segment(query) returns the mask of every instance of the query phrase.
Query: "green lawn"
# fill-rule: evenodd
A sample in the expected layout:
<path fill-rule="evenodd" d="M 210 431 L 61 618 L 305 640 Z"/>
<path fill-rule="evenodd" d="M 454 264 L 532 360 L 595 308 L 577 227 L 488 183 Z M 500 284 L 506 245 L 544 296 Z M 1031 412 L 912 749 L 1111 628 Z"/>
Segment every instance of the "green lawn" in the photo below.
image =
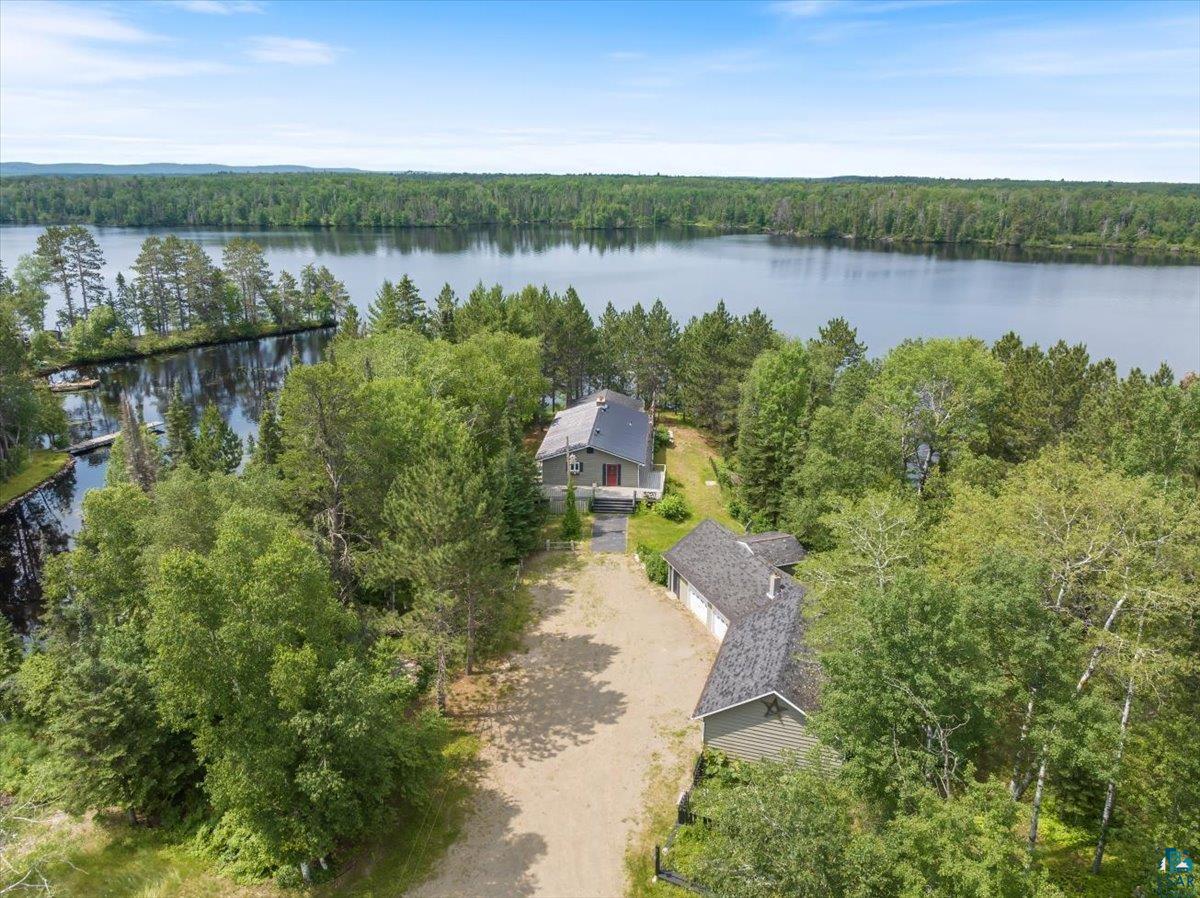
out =
<path fill-rule="evenodd" d="M 71 458 L 68 454 L 60 451 L 39 449 L 30 453 L 30 457 L 24 468 L 15 475 L 0 482 L 0 506 L 32 489 L 57 472 Z"/>
<path fill-rule="evenodd" d="M 710 461 L 719 458 L 719 454 L 706 437 L 694 428 L 681 424 L 674 416 L 662 415 L 659 421 L 673 430 L 674 442 L 656 457 L 656 462 L 666 464 L 668 480 L 676 482 L 671 486 L 683 495 L 691 511 L 691 517 L 678 523 L 665 520 L 643 506 L 629 521 L 628 549 L 633 552 L 640 543 L 661 552 L 666 550 L 705 518 L 712 518 L 737 532 L 743 528 L 730 516 Z"/>

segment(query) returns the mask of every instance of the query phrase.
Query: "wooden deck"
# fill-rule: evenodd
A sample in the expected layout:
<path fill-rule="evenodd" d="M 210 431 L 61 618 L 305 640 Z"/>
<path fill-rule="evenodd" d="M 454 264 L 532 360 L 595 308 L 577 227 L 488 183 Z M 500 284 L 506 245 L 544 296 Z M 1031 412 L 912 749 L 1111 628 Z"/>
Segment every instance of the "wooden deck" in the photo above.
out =
<path fill-rule="evenodd" d="M 102 447 L 111 445 L 120 434 L 119 430 L 112 433 L 88 439 L 75 444 L 68 447 L 66 451 L 72 455 L 78 456 Z M 151 431 L 157 433 L 162 432 L 164 424 L 161 420 L 144 425 Z"/>

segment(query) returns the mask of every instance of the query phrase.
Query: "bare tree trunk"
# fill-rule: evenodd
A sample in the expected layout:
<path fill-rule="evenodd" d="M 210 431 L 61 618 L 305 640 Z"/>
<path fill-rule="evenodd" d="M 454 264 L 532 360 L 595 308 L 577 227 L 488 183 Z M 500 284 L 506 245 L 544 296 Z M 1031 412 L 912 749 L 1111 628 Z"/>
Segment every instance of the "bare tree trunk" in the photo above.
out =
<path fill-rule="evenodd" d="M 446 700 L 446 691 L 447 663 L 445 646 L 439 643 L 437 659 L 436 690 L 437 704 L 440 712 L 445 713 L 447 705 Z"/>
<path fill-rule="evenodd" d="M 1014 800 L 1020 800 L 1028 781 L 1022 786 L 1019 781 L 1021 765 L 1025 755 L 1025 746 L 1032 720 L 1035 705 L 1036 687 L 1030 687 L 1027 705 L 1020 733 L 1018 747 L 1014 760 L 1012 774 L 1009 785 L 1009 790 Z"/>
<path fill-rule="evenodd" d="M 1041 805 L 1044 793 L 1044 788 L 1047 769 L 1047 751 L 1044 746 L 1041 757 L 1031 811 L 1031 819 L 1027 847 L 1031 856 L 1036 846 Z"/>
<path fill-rule="evenodd" d="M 1122 760 L 1124 743 L 1127 731 L 1134 689 L 1134 682 L 1131 675 L 1127 683 L 1115 759 L 1114 776 L 1109 779 L 1100 825 L 1099 835 L 1091 868 L 1092 874 L 1099 874 L 1106 846 L 1107 834 L 1115 801 L 1115 793 L 1116 789 L 1115 776 Z"/>
<path fill-rule="evenodd" d="M 465 671 L 468 676 L 472 675 L 474 671 L 475 637 L 477 624 L 476 615 L 476 599 L 474 593 L 469 593 L 467 597 L 467 615 Z"/>

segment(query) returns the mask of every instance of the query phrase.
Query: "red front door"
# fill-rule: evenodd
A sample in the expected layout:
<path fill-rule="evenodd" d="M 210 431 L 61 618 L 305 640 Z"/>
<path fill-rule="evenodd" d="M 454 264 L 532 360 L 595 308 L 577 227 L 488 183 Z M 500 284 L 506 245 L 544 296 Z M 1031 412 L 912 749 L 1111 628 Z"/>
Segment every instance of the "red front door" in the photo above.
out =
<path fill-rule="evenodd" d="M 604 486 L 620 486 L 620 480 L 621 464 L 604 464 Z"/>

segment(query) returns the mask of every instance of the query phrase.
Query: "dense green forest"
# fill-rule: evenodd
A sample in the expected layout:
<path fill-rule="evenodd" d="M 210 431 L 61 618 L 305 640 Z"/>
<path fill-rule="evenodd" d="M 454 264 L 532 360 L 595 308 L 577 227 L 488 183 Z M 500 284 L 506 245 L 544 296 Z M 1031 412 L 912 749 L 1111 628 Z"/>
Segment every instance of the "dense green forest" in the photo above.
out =
<path fill-rule="evenodd" d="M 183 402 L 173 403 L 161 447 L 126 408 L 107 488 L 89 493 L 77 545 L 47 566 L 45 628 L 27 649 L 8 639 L 0 656 L 0 788 L 17 811 L 31 803 L 78 812 L 118 806 L 142 826 L 175 826 L 178 838 L 234 875 L 292 882 L 332 875 L 395 807 L 420 807 L 439 768 L 447 681 L 521 628 L 513 565 L 535 545 L 542 521 L 535 466 L 522 438 L 553 402 L 608 385 L 680 413 L 723 446 L 727 463 L 716 467 L 736 518 L 754 530 L 789 529 L 812 551 L 797 574 L 808 587 L 809 644 L 822 668 L 822 706 L 810 724 L 843 763 L 803 768 L 713 763 L 714 775 L 695 798 L 706 825 L 690 827 L 677 862 L 719 894 L 743 898 L 912 894 L 1001 898 L 1128 894 L 1150 882 L 1162 848 L 1200 832 L 1200 759 L 1195 750 L 1200 643 L 1200 388 L 1194 375 L 1134 370 L 1124 377 L 1081 345 L 1030 346 L 1011 334 L 989 346 L 976 339 L 912 339 L 873 359 L 849 323 L 836 318 L 808 339 L 786 339 L 760 311 L 734 317 L 723 305 L 681 324 L 660 301 L 592 317 L 576 292 L 478 286 L 462 299 L 447 286 L 429 302 L 407 276 L 382 284 L 364 319 L 347 305 L 326 362 L 292 368 L 278 397 L 267 402 L 249 461 L 213 408 L 192 421 Z M 1066 830 L 1082 833 L 1084 849 L 1046 846 Z"/>
<path fill-rule="evenodd" d="M 581 175 L 561 176 L 330 174 L 303 173 L 178 176 L 6 177 L 0 180 L 0 222 L 34 224 L 89 223 L 99 225 L 249 227 L 432 227 L 551 224 L 581 228 L 629 228 L 671 224 L 795 233 L 802 236 L 1039 246 L 1106 246 L 1152 250 L 1200 251 L 1200 187 L 1193 185 L 843 178 L 816 180 Z"/>

